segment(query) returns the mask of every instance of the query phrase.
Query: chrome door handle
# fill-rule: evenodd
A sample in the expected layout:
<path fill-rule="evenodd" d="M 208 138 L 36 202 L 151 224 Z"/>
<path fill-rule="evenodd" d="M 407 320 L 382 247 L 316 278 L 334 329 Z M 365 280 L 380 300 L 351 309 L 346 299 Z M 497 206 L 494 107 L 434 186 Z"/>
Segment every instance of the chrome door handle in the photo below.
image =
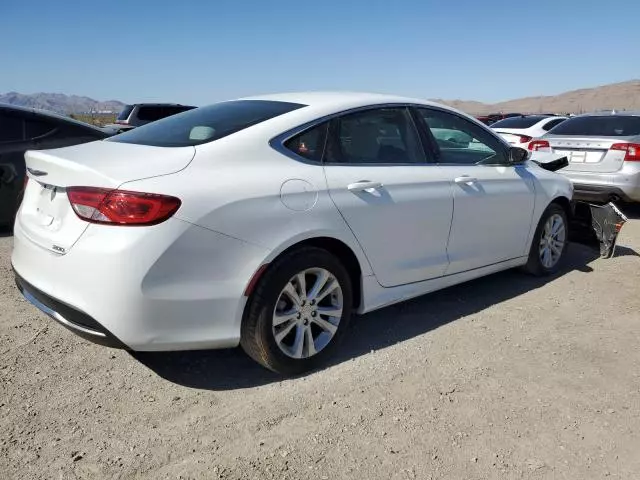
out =
<path fill-rule="evenodd" d="M 454 179 L 455 184 L 463 184 L 470 185 L 478 182 L 477 178 L 465 175 L 461 176 Z"/>
<path fill-rule="evenodd" d="M 380 182 L 376 182 L 365 180 L 352 183 L 347 186 L 348 190 L 354 192 L 366 191 L 368 193 L 373 193 L 377 189 L 382 187 L 384 185 Z"/>

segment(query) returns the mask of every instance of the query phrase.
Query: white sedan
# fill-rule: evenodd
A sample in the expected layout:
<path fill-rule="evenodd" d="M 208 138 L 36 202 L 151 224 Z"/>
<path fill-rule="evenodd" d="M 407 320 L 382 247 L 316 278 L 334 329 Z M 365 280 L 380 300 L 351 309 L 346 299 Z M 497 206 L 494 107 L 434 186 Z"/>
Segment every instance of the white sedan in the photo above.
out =
<path fill-rule="evenodd" d="M 540 138 L 550 130 L 561 123 L 569 117 L 545 115 L 524 115 L 522 116 L 510 117 L 499 121 L 489 126 L 506 140 L 509 144 L 524 148 L 528 148 L 529 144 L 533 139 Z"/>
<path fill-rule="evenodd" d="M 28 300 L 75 333 L 99 343 L 140 351 L 241 347 L 253 358 L 272 370 L 292 375 L 315 367 L 333 353 L 353 313 L 360 314 L 498 271 L 522 266 L 535 275 L 557 271 L 567 248 L 572 187 L 569 180 L 530 161 L 528 151 L 510 146 L 483 124 L 456 110 L 427 101 L 371 94 L 299 93 L 258 97 L 220 103 L 179 114 L 102 141 L 61 149 L 26 153 L 29 180 L 16 222 L 12 260 L 18 286 Z M 431 124 L 472 139 L 468 144 L 434 137 Z"/>

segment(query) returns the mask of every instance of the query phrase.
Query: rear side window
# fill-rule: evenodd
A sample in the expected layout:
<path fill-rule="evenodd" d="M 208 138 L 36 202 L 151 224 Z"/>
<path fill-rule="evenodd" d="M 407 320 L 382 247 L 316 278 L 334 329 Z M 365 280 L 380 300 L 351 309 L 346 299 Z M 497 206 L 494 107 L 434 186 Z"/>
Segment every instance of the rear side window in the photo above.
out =
<path fill-rule="evenodd" d="M 211 142 L 267 120 L 303 107 L 306 105 L 294 103 L 262 100 L 240 100 L 220 103 L 187 111 L 177 115 L 171 116 L 115 136 L 106 141 L 165 147 L 176 147 L 193 146 Z"/>
<path fill-rule="evenodd" d="M 582 136 L 602 136 L 619 137 L 640 135 L 640 116 L 609 115 L 611 116 L 590 116 L 570 118 L 556 126 L 550 133 L 555 135 Z"/>
<path fill-rule="evenodd" d="M 124 107 L 124 108 L 120 113 L 117 118 L 117 120 L 124 121 L 128 119 L 134 107 L 133 105 L 128 105 Z"/>
<path fill-rule="evenodd" d="M 324 150 L 328 126 L 328 122 L 324 124 L 314 127 L 286 141 L 284 145 L 287 149 L 300 156 L 306 159 L 317 162 L 321 162 Z"/>
<path fill-rule="evenodd" d="M 150 121 L 148 122 L 156 121 L 167 116 L 168 115 L 164 115 L 163 108 L 159 106 L 143 106 L 145 107 L 140 107 L 137 113 L 137 118 L 143 121 Z"/>
<path fill-rule="evenodd" d="M 24 122 L 21 117 L 10 115 L 0 112 L 0 143 L 15 142 L 24 140 Z"/>
<path fill-rule="evenodd" d="M 493 128 L 516 128 L 521 129 L 528 128 L 543 120 L 548 117 L 540 116 L 526 116 L 524 117 L 512 117 L 497 121 L 490 126 Z"/>
<path fill-rule="evenodd" d="M 346 115 L 335 120 L 327 146 L 326 162 L 331 163 L 362 164 L 418 164 L 426 162 L 418 134 L 407 108 L 380 108 Z"/>
<path fill-rule="evenodd" d="M 32 139 L 44 136 L 52 132 L 56 127 L 56 125 L 52 123 L 40 120 L 34 119 L 28 119 L 25 121 L 26 133 L 26 139 Z"/>
<path fill-rule="evenodd" d="M 548 131 L 550 130 L 561 123 L 567 119 L 564 118 L 559 118 L 546 123 L 542 128 L 543 130 Z"/>

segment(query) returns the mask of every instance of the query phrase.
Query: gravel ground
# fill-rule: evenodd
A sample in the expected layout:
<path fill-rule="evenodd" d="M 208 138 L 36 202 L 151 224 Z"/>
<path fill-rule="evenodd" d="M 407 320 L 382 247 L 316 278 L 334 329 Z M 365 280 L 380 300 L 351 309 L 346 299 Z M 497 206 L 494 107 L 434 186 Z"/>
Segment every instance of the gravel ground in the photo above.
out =
<path fill-rule="evenodd" d="M 0 477 L 4 479 L 57 478 L 234 478 L 490 479 L 640 478 L 640 257 L 640 213 L 624 227 L 617 257 L 602 261 L 581 246 L 573 246 L 564 272 L 543 282 L 511 270 L 355 319 L 340 356 L 330 367 L 299 379 L 282 380 L 252 363 L 240 350 L 136 355 L 92 345 L 68 332 L 28 305 L 14 288 L 10 267 L 11 236 L 0 237 Z"/>

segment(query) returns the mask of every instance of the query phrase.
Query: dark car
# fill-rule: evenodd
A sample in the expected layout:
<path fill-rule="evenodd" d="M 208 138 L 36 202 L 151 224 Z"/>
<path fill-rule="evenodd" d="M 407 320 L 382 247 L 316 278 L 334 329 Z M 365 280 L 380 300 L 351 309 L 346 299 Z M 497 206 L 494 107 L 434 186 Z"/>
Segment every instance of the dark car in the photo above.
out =
<path fill-rule="evenodd" d="M 13 221 L 25 183 L 25 164 L 24 155 L 27 150 L 54 149 L 102 139 L 111 135 L 108 131 L 53 113 L 27 108 L 0 104 L 0 228 L 13 225 Z"/>
<path fill-rule="evenodd" d="M 114 124 L 109 124 L 107 127 L 116 128 L 121 132 L 140 126 L 189 110 L 198 108 L 194 106 L 166 103 L 142 103 L 126 105 L 119 114 Z"/>

